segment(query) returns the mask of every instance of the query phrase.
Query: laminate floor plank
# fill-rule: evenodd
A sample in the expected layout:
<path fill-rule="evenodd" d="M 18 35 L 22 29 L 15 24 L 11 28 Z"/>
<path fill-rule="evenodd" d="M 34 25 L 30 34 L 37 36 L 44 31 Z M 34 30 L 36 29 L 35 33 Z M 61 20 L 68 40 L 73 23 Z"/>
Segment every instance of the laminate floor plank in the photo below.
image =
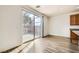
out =
<path fill-rule="evenodd" d="M 33 40 L 31 44 L 28 44 L 30 45 L 26 47 L 22 50 L 21 51 L 20 53 L 79 53 L 79 46 L 77 45 L 72 44 L 70 43 L 70 39 L 67 38 L 54 36 L 55 37 L 49 36 L 48 37 L 36 39 L 34 41 Z M 26 42 L 26 44 L 27 44 L 27 43 Z"/>

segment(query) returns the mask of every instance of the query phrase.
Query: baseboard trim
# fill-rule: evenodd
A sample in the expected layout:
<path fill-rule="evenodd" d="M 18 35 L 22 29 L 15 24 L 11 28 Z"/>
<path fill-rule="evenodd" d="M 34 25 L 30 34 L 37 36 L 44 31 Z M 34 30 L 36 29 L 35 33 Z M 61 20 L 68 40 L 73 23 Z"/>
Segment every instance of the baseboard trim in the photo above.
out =
<path fill-rule="evenodd" d="M 8 53 L 13 50 L 19 47 L 20 46 L 22 45 L 19 45 L 17 46 L 4 51 L 0 52 L 1 53 Z"/>
<path fill-rule="evenodd" d="M 61 36 L 53 35 L 47 35 L 47 37 L 60 37 L 70 39 L 70 37 Z"/>
<path fill-rule="evenodd" d="M 45 35 L 47 36 L 43 36 L 42 38 L 48 37 L 50 35 Z"/>
<path fill-rule="evenodd" d="M 23 44 L 27 43 L 31 41 L 32 41 L 34 40 L 31 40 L 27 41 L 19 45 L 9 49 L 1 52 L 0 53 L 8 53 L 15 49 L 19 47 Z"/>

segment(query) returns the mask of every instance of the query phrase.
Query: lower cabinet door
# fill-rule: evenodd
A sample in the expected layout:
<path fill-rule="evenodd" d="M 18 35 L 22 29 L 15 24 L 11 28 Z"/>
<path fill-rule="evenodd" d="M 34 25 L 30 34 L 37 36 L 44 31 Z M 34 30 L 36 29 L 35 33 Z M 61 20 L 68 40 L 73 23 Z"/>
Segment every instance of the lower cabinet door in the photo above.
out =
<path fill-rule="evenodd" d="M 72 43 L 78 45 L 78 39 L 76 38 L 71 38 Z"/>

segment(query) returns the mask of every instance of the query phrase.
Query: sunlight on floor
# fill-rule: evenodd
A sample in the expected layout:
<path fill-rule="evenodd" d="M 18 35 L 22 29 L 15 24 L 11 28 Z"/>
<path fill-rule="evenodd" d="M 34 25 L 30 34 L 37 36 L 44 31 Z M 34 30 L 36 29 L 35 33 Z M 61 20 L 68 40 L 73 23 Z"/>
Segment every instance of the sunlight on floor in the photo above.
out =
<path fill-rule="evenodd" d="M 25 42 L 33 39 L 33 35 L 31 34 L 26 34 L 28 35 L 23 35 L 23 42 Z"/>

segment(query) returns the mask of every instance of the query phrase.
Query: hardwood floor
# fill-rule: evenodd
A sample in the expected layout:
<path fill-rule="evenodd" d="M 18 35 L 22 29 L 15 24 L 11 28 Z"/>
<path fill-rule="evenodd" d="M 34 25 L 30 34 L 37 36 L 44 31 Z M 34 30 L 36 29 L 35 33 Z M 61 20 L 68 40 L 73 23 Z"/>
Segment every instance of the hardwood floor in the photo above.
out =
<path fill-rule="evenodd" d="M 20 51 L 20 53 L 78 53 L 79 52 L 79 46 L 76 45 L 74 45 L 70 43 L 70 39 L 64 38 L 63 37 L 51 37 L 49 36 L 50 37 L 40 38 L 33 41 L 32 42 L 28 47 L 25 47 L 22 51 Z M 28 48 L 29 48 L 29 49 Z M 28 49 L 28 50 L 27 50 Z"/>
<path fill-rule="evenodd" d="M 60 37 L 48 37 L 44 38 L 38 39 L 34 41 L 34 48 L 36 49 L 34 49 L 36 53 L 71 53 L 69 52 L 74 53 L 78 53 L 79 51 L 79 46 L 71 44 L 70 43 L 69 39 L 64 38 Z"/>

